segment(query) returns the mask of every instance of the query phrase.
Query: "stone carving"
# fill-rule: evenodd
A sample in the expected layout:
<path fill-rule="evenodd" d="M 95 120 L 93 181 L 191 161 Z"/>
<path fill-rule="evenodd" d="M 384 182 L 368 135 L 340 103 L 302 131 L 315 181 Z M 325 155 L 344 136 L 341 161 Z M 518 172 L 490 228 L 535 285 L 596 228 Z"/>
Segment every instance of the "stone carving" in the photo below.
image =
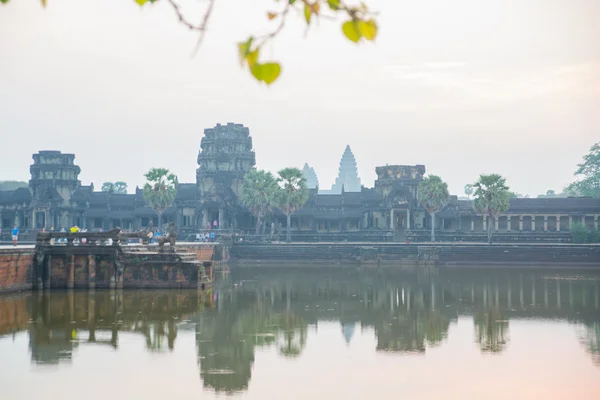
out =
<path fill-rule="evenodd" d="M 168 235 L 159 237 L 158 242 L 159 247 L 159 251 L 163 251 L 164 248 L 164 244 L 168 242 L 170 245 L 170 251 L 175 251 L 175 247 L 177 236 L 177 232 L 176 225 L 172 222 L 170 223 L 169 224 L 169 228 Z"/>

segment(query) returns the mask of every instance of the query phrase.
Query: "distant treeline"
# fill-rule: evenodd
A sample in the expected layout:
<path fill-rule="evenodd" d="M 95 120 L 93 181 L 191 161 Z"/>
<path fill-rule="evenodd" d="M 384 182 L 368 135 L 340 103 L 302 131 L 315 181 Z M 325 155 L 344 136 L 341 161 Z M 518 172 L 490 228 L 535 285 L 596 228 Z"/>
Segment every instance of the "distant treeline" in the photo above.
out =
<path fill-rule="evenodd" d="M 0 181 L 0 191 L 6 191 L 15 190 L 21 188 L 26 188 L 28 187 L 28 183 L 23 181 Z"/>

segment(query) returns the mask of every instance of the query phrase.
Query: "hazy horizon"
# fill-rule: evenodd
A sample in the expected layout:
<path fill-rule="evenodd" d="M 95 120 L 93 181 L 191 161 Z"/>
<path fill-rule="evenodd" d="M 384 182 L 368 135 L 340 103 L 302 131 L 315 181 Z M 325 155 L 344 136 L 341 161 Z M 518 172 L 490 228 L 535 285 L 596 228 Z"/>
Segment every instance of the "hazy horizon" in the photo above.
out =
<path fill-rule="evenodd" d="M 600 2 L 593 0 L 490 0 L 483 2 L 475 0 L 365 1 L 379 13 L 380 32 L 376 43 L 356 46 L 342 36 L 338 22 L 323 20 L 304 37 L 302 16 L 292 15 L 282 34 L 264 53 L 283 63 L 281 79 L 269 88 L 259 84 L 238 64 L 236 42 L 271 28 L 265 12 L 278 6 L 274 1 L 217 0 L 205 41 L 196 57 L 190 57 L 198 36 L 179 24 L 171 7 L 160 2 L 142 9 L 133 1 L 51 0 L 45 10 L 37 2 L 12 1 L 0 7 L 0 130 L 4 144 L 0 180 L 28 180 L 32 154 L 40 150 L 56 150 L 75 154 L 83 185 L 93 182 L 98 191 L 104 181 L 126 181 L 131 189 L 144 183 L 143 174 L 152 167 L 165 167 L 177 174 L 181 182 L 195 182 L 196 161 L 204 129 L 229 122 L 241 123 L 251 130 L 258 168 L 275 171 L 287 166 L 302 168 L 305 162 L 315 168 L 322 188 L 327 190 L 335 179 L 344 147 L 351 145 L 363 185 L 372 188 L 376 166 L 391 164 L 425 164 L 428 173 L 439 175 L 448 183 L 452 194 L 462 195 L 464 185 L 475 181 L 480 173 L 501 173 L 513 191 L 534 196 L 552 189 L 558 192 L 574 179 L 573 173 L 592 144 L 600 140 L 600 23 Z M 183 11 L 199 17 L 206 2 L 180 0 Z"/>

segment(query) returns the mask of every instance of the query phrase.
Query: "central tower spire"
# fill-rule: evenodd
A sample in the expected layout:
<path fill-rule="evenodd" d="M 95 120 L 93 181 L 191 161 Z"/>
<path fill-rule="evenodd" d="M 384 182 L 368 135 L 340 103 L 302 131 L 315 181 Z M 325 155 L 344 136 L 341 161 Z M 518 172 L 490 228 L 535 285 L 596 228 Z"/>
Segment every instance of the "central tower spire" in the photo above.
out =
<path fill-rule="evenodd" d="M 331 191 L 332 194 L 341 194 L 343 186 L 344 192 L 361 192 L 361 182 L 358 176 L 355 158 L 349 145 L 347 145 L 343 154 L 340 162 L 338 175 L 335 182 L 332 186 Z"/>

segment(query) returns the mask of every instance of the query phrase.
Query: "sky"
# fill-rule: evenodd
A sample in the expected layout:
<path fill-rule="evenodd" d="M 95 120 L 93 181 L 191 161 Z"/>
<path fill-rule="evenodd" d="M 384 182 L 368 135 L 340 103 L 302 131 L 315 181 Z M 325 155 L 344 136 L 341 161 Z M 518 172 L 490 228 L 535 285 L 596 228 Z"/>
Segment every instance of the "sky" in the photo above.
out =
<path fill-rule="evenodd" d="M 249 127 L 259 168 L 275 171 L 288 166 L 302 167 L 306 161 L 315 168 L 323 190 L 334 182 L 345 145 L 351 145 L 363 184 L 370 188 L 376 178 L 375 166 L 424 164 L 429 174 L 440 175 L 449 185 L 450 193 L 462 195 L 464 186 L 483 173 L 501 173 L 513 191 L 534 196 L 550 189 L 558 191 L 573 180 L 573 171 L 592 145 L 600 140 L 600 0 L 365 0 L 378 14 L 379 33 L 375 43 L 353 44 L 342 36 L 339 21 L 322 19 L 306 33 L 302 15 L 291 14 L 283 32 L 263 50 L 262 59 L 282 62 L 282 76 L 270 87 L 256 82 L 239 64 L 236 44 L 252 34 L 263 34 L 275 29 L 276 22 L 267 21 L 266 12 L 282 6 L 274 0 L 217 0 L 203 44 L 193 57 L 198 35 L 181 25 L 165 0 L 142 9 L 132 0 L 49 0 L 45 9 L 36 1 L 12 0 L 0 10 L 0 180 L 28 180 L 32 154 L 40 150 L 57 150 L 75 154 L 83 184 L 123 180 L 132 188 L 144 183 L 143 174 L 152 167 L 167 167 L 178 175 L 180 182 L 194 182 L 203 129 L 233 121 Z M 184 14 L 200 22 L 207 0 L 178 0 Z"/>

